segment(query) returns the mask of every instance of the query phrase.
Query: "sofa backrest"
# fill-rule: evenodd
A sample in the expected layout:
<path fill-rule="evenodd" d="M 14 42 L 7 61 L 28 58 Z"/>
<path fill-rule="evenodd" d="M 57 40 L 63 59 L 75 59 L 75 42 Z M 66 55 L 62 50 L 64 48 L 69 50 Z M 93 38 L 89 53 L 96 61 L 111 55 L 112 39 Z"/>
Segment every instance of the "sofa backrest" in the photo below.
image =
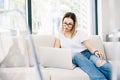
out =
<path fill-rule="evenodd" d="M 91 35 L 89 39 L 90 42 L 95 49 L 100 51 L 104 53 L 105 53 L 104 49 L 103 42 L 100 36 L 96 35 Z"/>
<path fill-rule="evenodd" d="M 100 36 L 96 35 L 91 35 L 89 39 L 90 42 L 95 49 L 100 51 L 104 53 L 105 53 L 106 58 L 108 58 L 105 50 L 104 43 L 101 38 Z"/>
<path fill-rule="evenodd" d="M 0 67 L 23 67 L 27 66 L 25 67 L 29 66 L 29 61 L 27 49 L 27 46 L 26 46 L 24 38 L 20 36 L 0 36 L 0 44 L 1 42 L 0 46 L 1 50 L 0 48 L 0 54 L 3 55 L 1 60 L 0 63 Z"/>
<path fill-rule="evenodd" d="M 120 50 L 120 42 L 104 42 L 105 51 L 107 55 L 107 59 L 112 61 L 113 60 L 119 60 L 120 54 L 119 56 Z"/>
<path fill-rule="evenodd" d="M 39 50 L 37 50 L 41 47 L 53 47 L 54 45 L 55 37 L 50 35 L 32 35 L 33 40 L 35 45 L 35 47 L 37 54 L 39 54 Z M 91 37 L 90 35 L 90 40 L 89 38 L 90 42 L 94 48 L 103 52 L 105 52 L 104 49 L 103 43 L 100 37 L 101 36 L 96 35 L 92 35 Z M 31 52 L 32 48 L 30 50 L 30 45 L 29 48 L 27 49 L 29 49 L 30 63 L 31 66 L 34 65 L 33 52 L 32 50 Z"/>
<path fill-rule="evenodd" d="M 0 36 L 0 63 L 8 53 L 10 46 L 13 44 L 12 39 L 11 37 L 7 36 L 8 37 L 4 36 Z"/>
<path fill-rule="evenodd" d="M 42 47 L 53 47 L 54 46 L 55 38 L 54 36 L 48 35 L 31 35 L 35 49 L 36 53 L 39 54 L 39 48 Z M 33 49 L 32 45 L 33 46 L 31 43 L 30 39 L 29 38 L 25 41 L 27 41 L 28 51 L 29 56 L 29 60 L 30 66 L 34 66 L 35 64 L 34 54 L 32 53 L 34 53 Z M 39 57 L 38 56 L 38 58 L 39 58 Z"/>
<path fill-rule="evenodd" d="M 39 46 L 44 47 L 53 47 L 54 45 L 55 37 L 50 35 L 32 35 L 34 42 L 34 43 L 36 47 L 41 47 Z"/>
<path fill-rule="evenodd" d="M 21 53 L 26 55 L 26 58 L 28 55 L 29 59 L 28 57 L 29 61 L 29 63 L 31 66 L 34 65 L 35 60 L 34 57 L 33 52 L 33 48 L 30 41 L 29 37 L 25 39 L 25 43 L 24 40 L 21 36 L 21 38 L 19 37 L 11 37 L 13 38 L 9 37 L 11 38 L 7 37 L 3 37 L 0 39 L 0 43 L 2 43 L 2 45 L 0 45 L 0 51 L 2 54 L 2 52 L 6 53 L 4 54 L 5 55 L 1 54 L 0 55 L 2 55 L 1 60 L 9 53 L 11 47 L 13 47 L 13 50 L 17 48 L 15 47 L 18 46 L 14 44 L 17 44 L 13 41 L 17 41 L 19 42 L 18 45 L 20 48 L 18 48 L 22 51 Z M 33 40 L 37 54 L 39 54 L 39 50 L 37 50 L 41 47 L 53 47 L 54 45 L 55 37 L 50 35 L 32 35 Z M 101 36 L 94 36 L 96 35 L 92 36 L 91 35 L 90 40 L 91 44 L 97 49 L 103 52 L 104 52 L 103 42 L 102 41 L 100 37 Z M 2 49 L 3 46 L 5 50 Z M 14 51 L 13 51 L 14 53 L 16 52 Z M 26 61 L 28 62 L 27 59 Z"/>

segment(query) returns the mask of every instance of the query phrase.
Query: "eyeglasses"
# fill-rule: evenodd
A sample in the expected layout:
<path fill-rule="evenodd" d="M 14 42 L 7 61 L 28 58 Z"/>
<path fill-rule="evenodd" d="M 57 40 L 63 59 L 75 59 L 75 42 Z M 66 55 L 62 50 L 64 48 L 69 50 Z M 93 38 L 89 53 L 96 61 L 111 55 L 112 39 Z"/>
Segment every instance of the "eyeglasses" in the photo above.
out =
<path fill-rule="evenodd" d="M 68 26 L 70 28 L 74 25 L 70 23 L 65 23 L 67 22 L 61 24 L 64 26 Z"/>

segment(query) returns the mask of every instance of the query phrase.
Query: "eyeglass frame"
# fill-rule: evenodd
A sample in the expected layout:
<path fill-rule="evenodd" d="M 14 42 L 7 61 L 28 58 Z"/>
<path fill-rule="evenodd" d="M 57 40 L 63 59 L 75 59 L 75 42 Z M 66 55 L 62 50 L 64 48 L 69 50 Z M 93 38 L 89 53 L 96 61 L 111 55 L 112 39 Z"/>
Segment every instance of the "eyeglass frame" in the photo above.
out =
<path fill-rule="evenodd" d="M 62 25 L 65 26 L 69 27 L 70 28 L 74 25 L 70 23 L 63 22 Z"/>

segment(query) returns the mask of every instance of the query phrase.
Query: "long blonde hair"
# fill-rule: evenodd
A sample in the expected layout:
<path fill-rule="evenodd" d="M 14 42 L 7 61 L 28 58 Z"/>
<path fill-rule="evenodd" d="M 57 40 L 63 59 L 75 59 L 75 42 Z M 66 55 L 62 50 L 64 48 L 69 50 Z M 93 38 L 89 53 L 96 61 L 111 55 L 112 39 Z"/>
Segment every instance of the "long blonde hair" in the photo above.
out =
<path fill-rule="evenodd" d="M 74 22 L 72 28 L 70 32 L 71 32 L 71 39 L 75 34 L 77 26 L 77 19 L 75 14 L 71 12 L 67 12 L 63 17 L 62 22 L 63 24 L 64 19 L 67 18 L 71 18 L 73 21 Z M 63 32 L 63 27 L 62 25 L 61 31 Z"/>

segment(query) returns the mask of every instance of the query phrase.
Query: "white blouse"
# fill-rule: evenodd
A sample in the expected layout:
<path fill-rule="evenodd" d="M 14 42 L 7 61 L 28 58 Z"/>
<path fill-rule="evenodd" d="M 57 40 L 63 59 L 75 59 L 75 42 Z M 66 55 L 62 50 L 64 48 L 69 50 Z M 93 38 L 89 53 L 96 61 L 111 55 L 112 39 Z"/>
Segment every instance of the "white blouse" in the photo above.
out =
<path fill-rule="evenodd" d="M 86 49 L 87 49 L 82 43 L 83 41 L 88 40 L 89 37 L 88 37 L 87 33 L 83 32 L 85 31 L 80 30 L 78 31 L 77 32 L 73 38 L 67 38 L 63 35 L 65 34 L 60 33 L 58 37 L 59 37 L 61 45 L 61 48 L 70 48 L 73 53 L 76 53 L 84 51 Z"/>

